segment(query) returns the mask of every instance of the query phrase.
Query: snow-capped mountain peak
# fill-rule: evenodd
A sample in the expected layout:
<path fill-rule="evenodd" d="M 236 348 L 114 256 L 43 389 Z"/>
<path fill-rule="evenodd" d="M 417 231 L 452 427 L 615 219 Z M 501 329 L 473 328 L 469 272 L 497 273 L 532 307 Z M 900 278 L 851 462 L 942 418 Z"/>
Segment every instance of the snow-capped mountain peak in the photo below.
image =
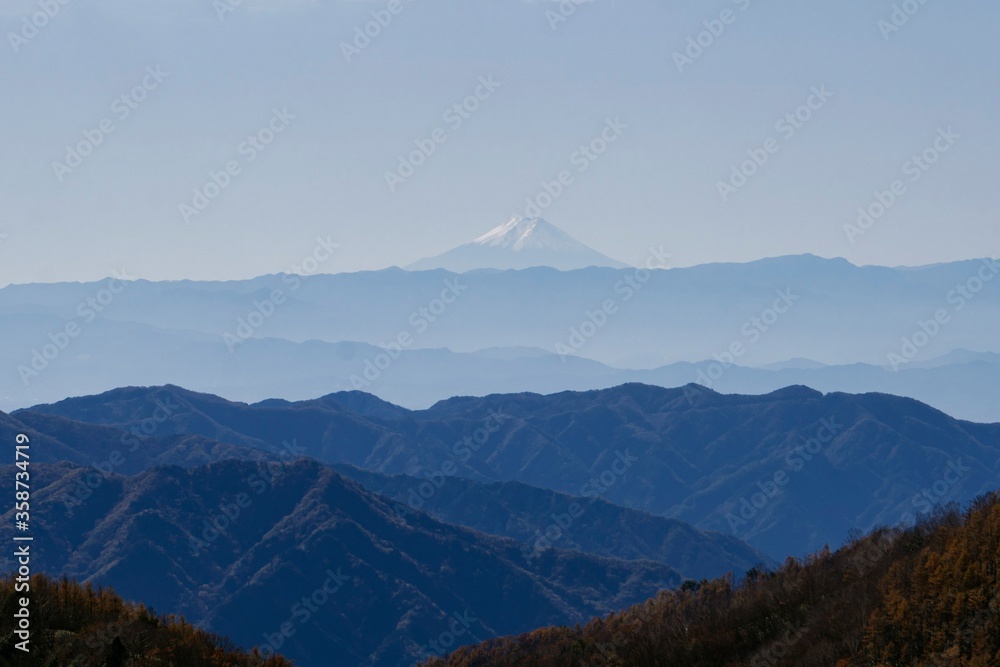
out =
<path fill-rule="evenodd" d="M 540 248 L 576 245 L 580 245 L 567 234 L 553 225 L 540 218 L 530 218 L 516 217 L 503 224 L 498 226 L 474 240 L 471 244 L 485 246 L 509 248 L 518 251 L 528 248 Z"/>
<path fill-rule="evenodd" d="M 514 217 L 470 242 L 440 255 L 421 260 L 407 267 L 411 270 L 424 270 L 442 268 L 456 272 L 462 272 L 480 268 L 519 269 L 537 266 L 547 266 L 562 270 L 570 270 L 592 266 L 603 266 L 621 268 L 627 266 L 588 247 L 554 225 L 541 218 Z"/>

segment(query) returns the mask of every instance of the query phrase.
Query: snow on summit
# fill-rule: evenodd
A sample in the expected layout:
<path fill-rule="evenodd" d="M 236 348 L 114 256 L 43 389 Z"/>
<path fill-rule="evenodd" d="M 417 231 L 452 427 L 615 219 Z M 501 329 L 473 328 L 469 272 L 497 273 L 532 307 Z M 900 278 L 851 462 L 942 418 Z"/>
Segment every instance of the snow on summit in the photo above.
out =
<path fill-rule="evenodd" d="M 571 249 L 582 245 L 560 229 L 540 218 L 519 218 L 515 217 L 474 240 L 472 244 L 504 247 L 517 251 L 527 248 L 554 248 Z"/>
<path fill-rule="evenodd" d="M 482 268 L 503 269 L 520 269 L 538 266 L 546 266 L 561 270 L 571 270 L 595 266 L 622 268 L 627 266 L 588 247 L 554 225 L 540 218 L 515 217 L 480 236 L 469 243 L 457 247 L 440 255 L 420 260 L 405 268 L 412 270 L 427 270 L 440 268 L 459 273 Z"/>

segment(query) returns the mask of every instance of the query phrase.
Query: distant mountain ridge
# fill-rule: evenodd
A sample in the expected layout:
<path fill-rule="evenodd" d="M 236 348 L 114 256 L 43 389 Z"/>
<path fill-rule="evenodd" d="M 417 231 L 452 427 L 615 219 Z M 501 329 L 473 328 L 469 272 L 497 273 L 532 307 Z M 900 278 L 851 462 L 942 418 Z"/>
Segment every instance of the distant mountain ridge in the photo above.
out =
<path fill-rule="evenodd" d="M 406 667 L 427 654 L 427 647 L 459 613 L 468 623 L 459 644 L 554 625 L 569 625 L 643 600 L 661 588 L 675 588 L 687 574 L 665 560 L 698 574 L 729 563 L 740 570 L 757 554 L 742 539 L 776 560 L 842 544 L 853 529 L 909 523 L 930 515 L 936 503 L 963 502 L 1000 485 L 1000 425 L 963 423 L 913 400 L 878 394 L 826 394 L 796 385 L 764 396 L 721 395 L 694 384 L 674 389 L 631 384 L 599 391 L 454 397 L 421 411 L 406 410 L 357 391 L 297 402 L 272 399 L 251 406 L 175 387 L 129 387 L 0 416 L 0 435 L 27 432 L 38 455 L 31 467 L 36 538 L 47 546 L 35 564 L 47 571 L 110 584 L 125 595 L 186 616 L 245 645 L 267 643 L 305 666 L 328 663 L 331 645 L 345 666 Z M 298 619 L 294 600 L 326 587 L 338 602 Z M 7 469 L 0 490 L 12 494 L 13 475 Z M 12 555 L 0 555 L 0 568 L 13 568 Z M 358 485 L 323 461 L 365 483 Z"/>
<path fill-rule="evenodd" d="M 0 409 L 8 410 L 129 385 L 178 385 L 252 402 L 278 395 L 295 401 L 348 389 L 361 389 L 397 404 L 421 408 L 445 396 L 602 388 L 635 381 L 672 387 L 700 380 L 697 372 L 714 363 L 711 389 L 752 393 L 800 383 L 830 391 L 906 394 L 967 419 L 1000 421 L 1000 385 L 995 381 L 995 357 L 944 356 L 959 348 L 994 351 L 1000 322 L 1000 291 L 987 286 L 951 314 L 948 323 L 895 372 L 889 368 L 889 354 L 900 354 L 907 341 L 925 343 L 920 324 L 941 308 L 955 309 L 946 297 L 986 268 L 981 260 L 910 269 L 855 266 L 845 261 L 799 255 L 752 262 L 648 271 L 595 267 L 566 272 L 548 268 L 454 274 L 444 271 L 405 271 L 401 269 L 308 277 L 275 275 L 240 281 L 132 281 L 92 322 L 78 316 L 78 306 L 104 289 L 103 283 L 13 285 L 0 289 L 0 364 L 11 371 L 0 376 Z M 813 360 L 829 368 L 758 370 L 762 366 L 798 358 Z M 794 306 L 776 318 L 770 310 L 778 291 L 791 291 Z M 380 356 L 395 344 L 399 355 L 387 361 Z M 71 324 L 79 328 L 77 337 L 59 336 Z M 947 362 L 939 368 L 924 368 L 934 358 Z M 741 354 L 729 361 L 729 349 L 736 343 Z M 270 301 L 277 290 L 282 304 Z"/>
<path fill-rule="evenodd" d="M 398 422 L 410 413 L 358 392 L 299 405 L 276 399 L 259 404 L 262 420 L 251 418 L 256 435 L 240 436 L 236 429 L 218 429 L 226 443 L 201 435 L 242 412 L 238 404 L 171 386 L 153 389 L 125 388 L 108 393 L 109 402 L 90 402 L 81 414 L 105 424 L 82 422 L 43 412 L 0 413 L 0 437 L 28 434 L 34 449 L 32 476 L 36 537 L 46 548 L 34 567 L 113 587 L 121 593 L 226 634 L 245 647 L 264 645 L 292 656 L 302 666 L 326 664 L 328 646 L 337 646 L 341 666 L 407 667 L 427 655 L 427 648 L 458 613 L 467 621 L 460 644 L 550 623 L 570 623 L 644 599 L 664 587 L 676 587 L 685 576 L 711 576 L 726 571 L 740 573 L 769 559 L 736 538 L 699 532 L 690 526 L 597 502 L 581 517 L 571 506 L 586 501 L 519 484 L 508 484 L 502 497 L 475 481 L 448 479 L 439 501 L 460 487 L 465 498 L 490 505 L 490 521 L 476 526 L 493 535 L 435 521 L 421 510 L 372 494 L 318 462 L 301 457 L 309 451 L 295 439 L 269 442 L 278 432 L 263 425 L 273 417 L 298 415 L 315 424 L 317 415 L 335 416 L 342 437 L 395 438 L 378 421 Z M 308 624 L 310 617 L 292 594 L 330 587 L 341 593 L 349 580 L 359 599 L 338 595 L 339 615 Z M 615 549 L 602 548 L 599 541 L 566 539 L 550 534 L 551 527 L 571 528 L 578 539 L 596 528 L 617 531 Z M 499 586 L 496 590 L 463 575 L 462 564 Z M 365 585 L 341 570 L 344 562 L 365 570 Z M 531 539 L 532 524 L 547 532 L 553 543 L 537 544 Z M 392 483 L 420 486 L 426 479 L 395 477 Z M 0 568 L 15 568 L 15 562 L 0 556 Z M 683 563 L 689 574 L 682 573 L 665 559 Z M 505 524 L 525 525 L 522 531 L 506 531 Z M 293 620 L 287 635 L 280 629 Z"/>
<path fill-rule="evenodd" d="M 296 442 L 304 454 L 328 463 L 345 463 L 383 474 L 425 475 L 448 469 L 452 475 L 482 481 L 518 482 L 581 497 L 595 493 L 592 479 L 607 478 L 597 494 L 613 503 L 739 537 L 776 559 L 843 542 L 849 530 L 911 520 L 939 502 L 963 502 L 1000 485 L 1000 425 L 961 422 L 914 400 L 879 394 L 823 394 L 805 387 L 790 387 L 762 396 L 721 395 L 696 384 L 674 389 L 631 384 L 598 391 L 451 398 L 423 411 L 396 411 L 353 391 L 295 403 L 269 401 L 256 405 L 239 404 L 173 387 L 122 389 L 105 395 L 71 399 L 13 414 L 14 419 L 39 412 L 130 429 L 148 417 L 152 396 L 170 395 L 180 407 L 176 415 L 159 426 L 158 436 L 198 436 L 240 446 L 274 452 L 284 441 Z M 492 433 L 484 428 L 497 413 L 504 417 Z M 623 468 L 615 462 L 623 456 L 636 462 Z M 467 441 L 479 432 L 479 442 Z"/>
<path fill-rule="evenodd" d="M 435 475 L 436 492 L 430 498 L 416 493 L 428 480 L 424 477 L 381 475 L 346 464 L 333 464 L 333 468 L 374 492 L 397 499 L 394 510 L 404 520 L 418 511 L 428 512 L 442 521 L 517 540 L 535 549 L 554 547 L 627 560 L 652 560 L 675 567 L 686 577 L 716 576 L 727 571 L 739 573 L 768 560 L 767 556 L 734 537 L 698 531 L 687 524 L 612 505 L 596 497 L 578 498 L 518 483 L 488 485 L 458 477 Z M 279 467 L 309 452 L 294 438 L 271 445 L 256 438 L 240 438 L 231 432 L 229 438 L 241 444 L 223 443 L 200 434 L 182 435 L 171 433 L 176 427 L 168 426 L 158 433 L 160 423 L 147 416 L 132 423 L 127 410 L 114 410 L 107 417 L 117 425 L 95 424 L 41 412 L 20 411 L 14 418 L 0 413 L 0 436 L 13 441 L 15 434 L 26 433 L 37 447 L 36 462 L 96 467 L 101 474 L 67 491 L 64 506 L 76 506 L 100 491 L 107 474 L 135 475 L 157 466 L 195 467 L 230 459 L 250 461 Z M 316 406 L 347 414 L 392 420 L 407 416 L 409 412 L 357 391 L 343 396 L 317 399 Z M 114 393 L 121 401 L 119 408 L 136 407 L 142 414 L 166 405 L 171 417 L 184 421 L 192 417 L 189 405 L 184 406 L 172 393 L 173 387 L 153 394 L 139 389 L 125 389 Z M 586 508 L 586 515 L 574 517 L 574 534 L 551 540 L 536 537 L 574 503 Z M 613 546 L 602 544 L 595 534 L 602 531 L 618 532 Z M 258 406 L 281 409 L 305 407 L 281 401 L 265 401 Z M 470 502 L 487 509 L 484 513 L 465 512 Z M 86 412 L 88 419 L 99 419 L 99 409 Z M 379 439 L 381 431 L 372 429 L 371 435 Z M 350 412 L 340 412 L 339 406 L 350 406 Z M 352 429 L 364 428 L 361 420 Z"/>

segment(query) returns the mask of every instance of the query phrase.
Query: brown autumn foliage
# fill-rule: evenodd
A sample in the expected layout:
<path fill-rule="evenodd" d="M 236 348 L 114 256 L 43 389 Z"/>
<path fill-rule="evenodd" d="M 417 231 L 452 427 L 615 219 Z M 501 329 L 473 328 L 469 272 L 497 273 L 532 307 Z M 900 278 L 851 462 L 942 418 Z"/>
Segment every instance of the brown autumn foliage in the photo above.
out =
<path fill-rule="evenodd" d="M 143 605 L 124 602 L 112 589 L 83 585 L 65 578 L 59 580 L 37 573 L 30 578 L 30 653 L 26 654 L 14 645 L 21 640 L 15 634 L 14 614 L 19 607 L 18 599 L 26 594 L 15 590 L 15 580 L 10 577 L 0 578 L 0 665 L 29 665 L 43 667 L 293 667 L 293 663 L 279 656 L 264 658 L 256 651 L 248 653 L 238 648 L 229 640 L 197 628 L 181 617 L 157 615 Z"/>
<path fill-rule="evenodd" d="M 688 581 L 680 590 L 665 591 L 643 604 L 582 626 L 545 628 L 518 637 L 502 638 L 458 650 L 450 656 L 425 663 L 429 667 L 671 667 L 886 666 L 983 667 L 1000 665 L 1000 494 L 996 493 L 975 500 L 966 511 L 944 508 L 912 528 L 878 529 L 870 535 L 855 538 L 835 553 L 825 550 L 803 560 L 789 558 L 775 573 L 752 570 L 735 586 L 731 577 L 697 583 Z"/>

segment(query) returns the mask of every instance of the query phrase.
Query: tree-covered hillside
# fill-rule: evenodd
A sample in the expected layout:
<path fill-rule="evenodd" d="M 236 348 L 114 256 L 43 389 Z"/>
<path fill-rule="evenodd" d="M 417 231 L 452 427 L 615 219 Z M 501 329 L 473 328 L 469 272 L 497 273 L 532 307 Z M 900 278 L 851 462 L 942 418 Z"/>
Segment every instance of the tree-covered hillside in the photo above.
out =
<path fill-rule="evenodd" d="M 0 580 L 0 665 L 31 665 L 37 667 L 124 667 L 134 665 L 153 667 L 290 667 L 292 663 L 279 656 L 264 658 L 257 652 L 249 653 L 237 648 L 232 641 L 196 628 L 181 617 L 159 616 L 141 604 L 127 603 L 110 589 L 95 588 L 65 578 L 58 580 L 39 574 L 31 577 L 29 594 L 16 588 L 16 579 L 8 576 Z M 19 608 L 19 597 L 29 596 L 30 637 L 26 653 L 16 647 L 24 639 L 15 634 L 18 622 L 13 615 Z"/>
<path fill-rule="evenodd" d="M 577 627 L 544 628 L 515 638 L 503 638 L 460 649 L 447 658 L 426 663 L 428 667 L 765 667 L 839 667 L 884 666 L 987 667 L 1000 664 L 1000 493 L 979 498 L 965 511 L 945 510 L 911 528 L 882 529 L 855 539 L 837 552 L 822 551 L 804 560 L 789 559 L 775 572 L 752 571 L 736 586 L 730 578 L 687 583 L 679 590 L 663 592 L 648 602 Z"/>

